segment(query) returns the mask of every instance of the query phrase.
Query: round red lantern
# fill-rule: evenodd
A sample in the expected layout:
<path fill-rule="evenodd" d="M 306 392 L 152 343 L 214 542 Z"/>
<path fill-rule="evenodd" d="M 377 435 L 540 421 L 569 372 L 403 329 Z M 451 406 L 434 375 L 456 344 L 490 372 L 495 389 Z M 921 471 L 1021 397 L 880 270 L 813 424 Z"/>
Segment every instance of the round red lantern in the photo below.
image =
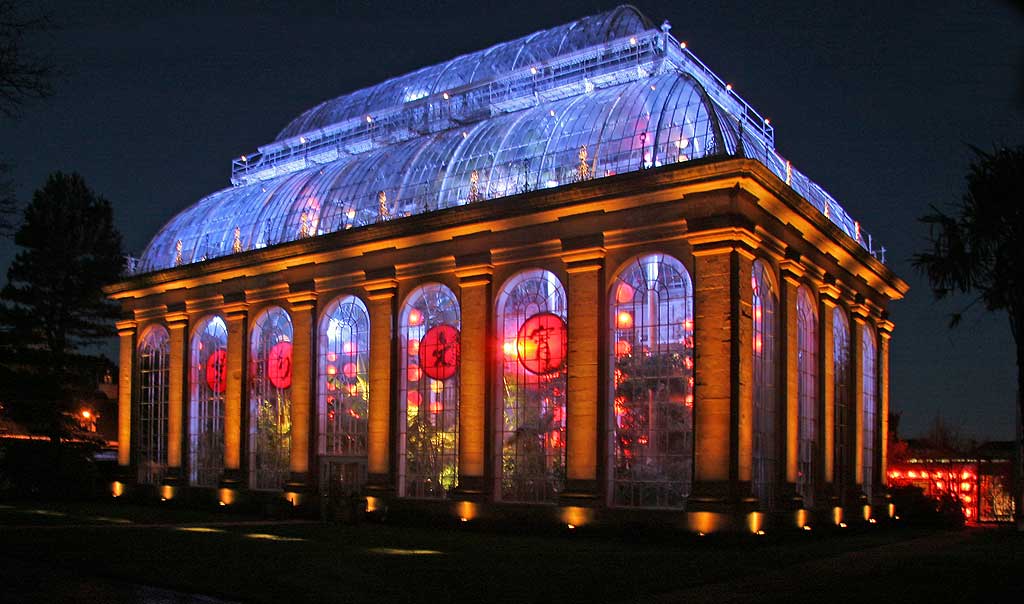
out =
<path fill-rule="evenodd" d="M 547 374 L 560 370 L 565 364 L 568 346 L 566 323 L 560 316 L 547 312 L 543 312 L 534 315 L 527 319 L 520 328 L 517 335 L 517 353 L 520 364 L 528 371 L 535 374 Z"/>
<path fill-rule="evenodd" d="M 423 337 L 419 345 L 419 357 L 421 370 L 429 377 L 436 380 L 445 380 L 451 378 L 457 370 L 460 358 L 460 351 L 459 332 L 455 327 L 445 324 L 432 327 Z"/>
<path fill-rule="evenodd" d="M 276 387 L 280 389 L 290 388 L 292 376 L 292 344 L 289 342 L 279 342 L 272 347 L 270 351 L 267 363 L 267 375 L 271 383 Z"/>
<path fill-rule="evenodd" d="M 209 389 L 218 394 L 226 391 L 226 351 L 222 349 L 218 349 L 209 356 L 206 365 L 206 381 Z"/>

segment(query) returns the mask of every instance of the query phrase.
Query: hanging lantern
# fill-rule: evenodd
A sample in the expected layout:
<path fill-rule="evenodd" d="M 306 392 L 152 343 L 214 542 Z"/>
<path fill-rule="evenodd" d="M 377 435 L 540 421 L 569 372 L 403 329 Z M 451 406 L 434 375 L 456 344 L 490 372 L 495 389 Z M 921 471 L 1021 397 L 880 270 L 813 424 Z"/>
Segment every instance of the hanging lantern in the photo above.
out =
<path fill-rule="evenodd" d="M 459 332 L 455 327 L 445 324 L 432 327 L 424 336 L 419 346 L 419 355 L 420 365 L 424 373 L 429 377 L 436 380 L 446 380 L 455 375 L 459 364 L 460 354 Z"/>
<path fill-rule="evenodd" d="M 225 392 L 226 388 L 226 350 L 220 349 L 213 352 L 207 360 L 206 367 L 206 382 L 211 391 L 219 394 Z"/>
<path fill-rule="evenodd" d="M 350 362 L 343 365 L 342 370 L 343 375 L 348 379 L 352 379 L 356 377 L 357 371 L 357 366 L 353 363 Z"/>
<path fill-rule="evenodd" d="M 616 323 L 618 329 L 630 329 L 634 326 L 633 316 L 630 312 L 626 311 L 621 311 L 617 314 Z"/>
<path fill-rule="evenodd" d="M 566 323 L 560 316 L 548 312 L 542 312 L 532 316 L 523 323 L 517 334 L 517 350 L 519 363 L 528 371 L 534 374 L 549 374 L 559 370 L 565 365 L 568 348 Z"/>
<path fill-rule="evenodd" d="M 292 379 L 292 344 L 289 342 L 279 342 L 272 347 L 267 362 L 267 375 L 271 383 L 277 388 L 282 389 L 286 389 L 290 387 Z"/>
<path fill-rule="evenodd" d="M 422 323 L 423 317 L 422 312 L 414 308 L 410 310 L 408 318 L 408 322 L 410 326 L 418 326 Z"/>
<path fill-rule="evenodd" d="M 635 289 L 629 284 L 624 282 L 620 282 L 616 289 L 616 302 L 620 304 L 625 304 L 633 301 L 635 293 Z"/>
<path fill-rule="evenodd" d="M 418 365 L 410 365 L 407 370 L 407 377 L 410 382 L 415 382 L 420 380 L 422 376 L 422 371 Z"/>
<path fill-rule="evenodd" d="M 632 345 L 628 342 L 624 340 L 619 340 L 615 346 L 615 350 L 616 356 L 620 357 L 629 356 L 632 352 Z"/>
<path fill-rule="evenodd" d="M 413 390 L 408 392 L 407 397 L 407 405 L 408 409 L 412 410 L 416 410 L 419 406 L 422 399 L 421 394 L 417 391 Z"/>

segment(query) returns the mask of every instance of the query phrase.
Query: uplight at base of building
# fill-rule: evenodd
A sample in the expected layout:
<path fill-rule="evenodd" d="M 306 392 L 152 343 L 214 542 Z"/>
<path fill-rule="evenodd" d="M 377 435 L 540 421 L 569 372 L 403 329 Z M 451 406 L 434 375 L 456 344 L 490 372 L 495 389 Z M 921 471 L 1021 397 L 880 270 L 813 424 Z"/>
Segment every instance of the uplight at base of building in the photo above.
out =
<path fill-rule="evenodd" d="M 111 486 L 111 493 L 114 498 L 117 498 L 123 495 L 125 491 L 125 486 L 123 482 L 119 481 L 114 481 Z"/>
<path fill-rule="evenodd" d="M 572 530 L 590 523 L 593 521 L 593 509 L 576 506 L 563 507 L 561 513 L 561 518 L 563 522 L 567 524 L 568 528 Z"/>

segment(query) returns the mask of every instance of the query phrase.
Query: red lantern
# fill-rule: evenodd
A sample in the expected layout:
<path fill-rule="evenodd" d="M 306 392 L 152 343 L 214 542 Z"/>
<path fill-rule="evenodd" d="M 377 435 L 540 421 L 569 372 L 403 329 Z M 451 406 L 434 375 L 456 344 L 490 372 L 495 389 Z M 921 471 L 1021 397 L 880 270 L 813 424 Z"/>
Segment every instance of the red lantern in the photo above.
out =
<path fill-rule="evenodd" d="M 557 315 L 547 312 L 543 312 L 534 315 L 527 319 L 520 328 L 517 335 L 517 350 L 519 363 L 528 371 L 534 374 L 548 374 L 559 370 L 565 365 L 567 350 L 567 333 L 565 321 Z"/>
<path fill-rule="evenodd" d="M 407 407 L 410 409 L 418 409 L 421 402 L 422 398 L 418 391 L 413 390 L 408 392 L 407 397 Z"/>
<path fill-rule="evenodd" d="M 226 391 L 226 350 L 220 349 L 213 352 L 208 358 L 206 365 L 206 381 L 209 389 L 218 394 Z"/>
<path fill-rule="evenodd" d="M 347 378 L 351 379 L 355 378 L 357 373 L 357 366 L 353 363 L 346 363 L 342 368 L 343 375 Z"/>
<path fill-rule="evenodd" d="M 460 351 L 459 332 L 455 327 L 445 324 L 432 327 L 424 336 L 419 346 L 419 355 L 420 365 L 424 373 L 429 377 L 436 380 L 445 380 L 451 378 L 457 370 L 460 358 Z"/>
<path fill-rule="evenodd" d="M 274 386 L 280 389 L 286 389 L 290 387 L 292 378 L 292 344 L 289 342 L 279 342 L 271 348 L 267 363 L 267 374 L 270 381 Z"/>

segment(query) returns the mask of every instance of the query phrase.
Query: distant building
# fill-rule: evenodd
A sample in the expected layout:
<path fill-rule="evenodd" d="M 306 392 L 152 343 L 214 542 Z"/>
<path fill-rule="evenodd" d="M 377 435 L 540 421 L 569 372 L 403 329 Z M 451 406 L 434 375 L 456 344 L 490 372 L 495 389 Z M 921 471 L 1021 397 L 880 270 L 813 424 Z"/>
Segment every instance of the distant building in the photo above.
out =
<path fill-rule="evenodd" d="M 275 141 L 232 162 L 232 186 L 209 195 L 171 220 L 150 242 L 135 273 L 107 291 L 125 310 L 120 329 L 120 463 L 137 485 L 163 486 L 164 497 L 186 489 L 231 503 L 241 498 L 281 498 L 303 505 L 332 484 L 363 490 L 370 505 L 446 511 L 467 519 L 499 513 L 543 515 L 573 524 L 644 517 L 703 531 L 809 521 L 840 521 L 844 508 L 854 519 L 883 509 L 889 396 L 887 305 L 908 291 L 865 230 L 830 195 L 775 152 L 772 126 L 670 34 L 628 6 L 424 68 L 319 104 L 289 123 Z"/>
<path fill-rule="evenodd" d="M 888 486 L 893 487 L 911 486 L 920 488 L 925 496 L 936 499 L 950 497 L 958 500 L 963 507 L 965 520 L 969 522 L 1013 522 L 1015 509 L 1013 473 L 1014 445 L 1013 441 L 984 443 L 968 453 L 944 454 L 911 446 L 907 459 L 892 463 L 887 472 Z"/>

